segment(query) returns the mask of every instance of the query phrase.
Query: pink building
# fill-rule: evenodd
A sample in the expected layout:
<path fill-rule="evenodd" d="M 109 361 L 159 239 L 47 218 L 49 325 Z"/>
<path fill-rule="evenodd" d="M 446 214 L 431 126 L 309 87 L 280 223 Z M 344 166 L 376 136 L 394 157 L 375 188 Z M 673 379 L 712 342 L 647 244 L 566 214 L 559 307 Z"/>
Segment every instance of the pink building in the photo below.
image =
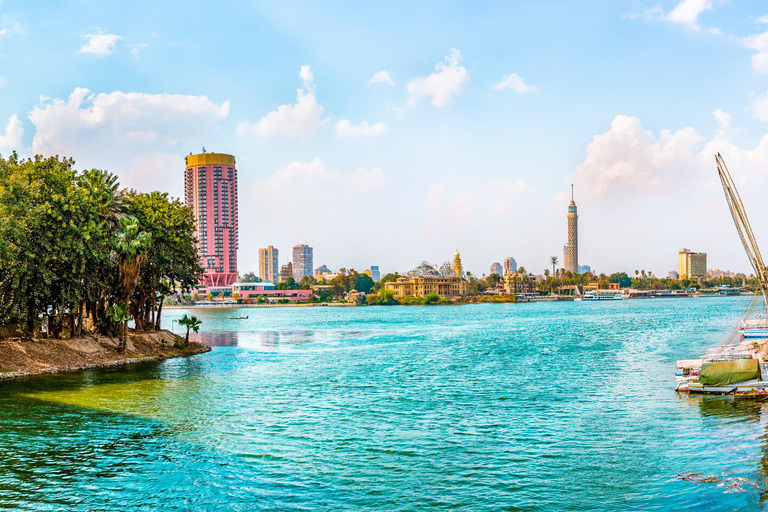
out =
<path fill-rule="evenodd" d="M 185 184 L 185 204 L 193 209 L 197 228 L 198 248 L 202 265 L 205 270 L 205 276 L 199 285 L 204 288 L 219 287 L 230 287 L 237 279 L 238 219 L 238 204 L 237 173 L 234 156 L 216 153 L 203 153 L 186 157 Z"/>
<path fill-rule="evenodd" d="M 262 296 L 268 299 L 287 299 L 291 301 L 308 301 L 313 292 L 310 290 L 277 290 L 274 284 L 270 283 L 259 282 L 255 283 L 235 283 L 232 287 L 232 292 L 237 293 L 239 298 L 244 299 L 253 299 Z"/>

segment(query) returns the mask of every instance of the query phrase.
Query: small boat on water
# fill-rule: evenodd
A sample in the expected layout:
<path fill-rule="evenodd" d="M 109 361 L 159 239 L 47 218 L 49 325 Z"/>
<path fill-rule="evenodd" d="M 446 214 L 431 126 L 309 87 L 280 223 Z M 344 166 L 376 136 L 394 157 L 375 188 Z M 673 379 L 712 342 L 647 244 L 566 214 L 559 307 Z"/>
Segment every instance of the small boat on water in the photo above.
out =
<path fill-rule="evenodd" d="M 621 293 L 612 291 L 592 291 L 587 293 L 583 296 L 582 300 L 586 301 L 590 301 L 615 300 L 623 300 L 624 297 Z"/>
<path fill-rule="evenodd" d="M 748 257 L 758 279 L 761 293 L 755 295 L 740 323 L 733 332 L 722 344 L 707 351 L 701 358 L 696 359 L 678 360 L 676 366 L 676 391 L 692 393 L 728 395 L 743 397 L 763 398 L 768 397 L 768 315 L 768 270 L 764 264 L 745 210 L 732 178 L 719 152 L 715 157 L 717 163 L 718 173 L 732 217 Z M 763 300 L 763 313 L 756 314 L 756 309 L 761 296 Z"/>
<path fill-rule="evenodd" d="M 247 319 L 250 317 L 248 316 L 241 316 L 237 317 L 229 317 L 229 319 L 238 320 L 243 319 Z"/>

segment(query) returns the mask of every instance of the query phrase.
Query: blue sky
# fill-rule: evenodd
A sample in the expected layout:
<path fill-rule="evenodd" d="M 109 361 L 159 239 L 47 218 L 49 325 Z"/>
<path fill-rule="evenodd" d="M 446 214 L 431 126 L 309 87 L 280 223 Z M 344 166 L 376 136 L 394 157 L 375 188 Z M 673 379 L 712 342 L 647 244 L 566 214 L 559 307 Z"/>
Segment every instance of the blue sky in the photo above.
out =
<path fill-rule="evenodd" d="M 659 2 L 394 2 L 362 5 L 358 2 L 221 2 L 216 6 L 195 2 L 134 2 L 130 5 L 90 1 L 3 1 L 0 5 L 0 153 L 73 155 L 79 168 L 106 168 L 118 174 L 125 186 L 182 193 L 183 155 L 205 148 L 236 155 L 240 173 L 241 271 L 257 270 L 257 248 L 275 244 L 286 263 L 292 244 L 307 243 L 315 247 L 315 265 L 361 269 L 378 264 L 384 271 L 407 270 L 425 259 L 439 264 L 459 249 L 468 270 L 487 274 L 491 263 L 512 255 L 529 270 L 542 272 L 552 254 L 562 258 L 569 184 L 575 183 L 580 216 L 580 260 L 600 271 L 647 269 L 661 275 L 676 267 L 679 247 L 708 252 L 710 268 L 749 269 L 716 181 L 713 153 L 721 150 L 737 179 L 759 238 L 768 244 L 768 207 L 763 199 L 768 163 L 768 85 L 768 5 L 756 1 L 680 0 Z"/>

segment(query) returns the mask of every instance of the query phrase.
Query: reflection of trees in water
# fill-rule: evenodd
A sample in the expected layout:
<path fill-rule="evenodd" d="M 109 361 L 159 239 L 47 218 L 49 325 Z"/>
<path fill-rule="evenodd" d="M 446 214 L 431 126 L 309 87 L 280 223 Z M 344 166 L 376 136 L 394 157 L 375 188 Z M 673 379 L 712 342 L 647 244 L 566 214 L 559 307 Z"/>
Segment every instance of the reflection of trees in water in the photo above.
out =
<path fill-rule="evenodd" d="M 190 340 L 213 347 L 218 346 L 238 346 L 238 332 L 206 332 L 204 333 L 190 334 Z"/>

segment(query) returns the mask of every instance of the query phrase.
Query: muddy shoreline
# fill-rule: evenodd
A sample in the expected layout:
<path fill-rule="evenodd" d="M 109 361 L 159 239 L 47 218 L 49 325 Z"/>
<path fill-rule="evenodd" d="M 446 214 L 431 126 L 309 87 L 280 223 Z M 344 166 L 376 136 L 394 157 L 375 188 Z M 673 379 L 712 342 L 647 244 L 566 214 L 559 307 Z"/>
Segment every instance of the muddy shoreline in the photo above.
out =
<path fill-rule="evenodd" d="M 180 357 L 186 357 L 211 351 L 211 347 L 193 342 L 183 349 L 174 347 L 176 342 L 184 342 L 183 338 L 168 331 L 164 330 L 151 332 L 129 333 L 125 354 L 117 354 L 118 339 L 101 336 L 85 336 L 63 340 L 34 338 L 30 340 L 15 338 L 0 339 L 0 380 L 43 374 L 72 372 L 93 368 L 104 368 L 118 365 L 161 360 Z"/>

